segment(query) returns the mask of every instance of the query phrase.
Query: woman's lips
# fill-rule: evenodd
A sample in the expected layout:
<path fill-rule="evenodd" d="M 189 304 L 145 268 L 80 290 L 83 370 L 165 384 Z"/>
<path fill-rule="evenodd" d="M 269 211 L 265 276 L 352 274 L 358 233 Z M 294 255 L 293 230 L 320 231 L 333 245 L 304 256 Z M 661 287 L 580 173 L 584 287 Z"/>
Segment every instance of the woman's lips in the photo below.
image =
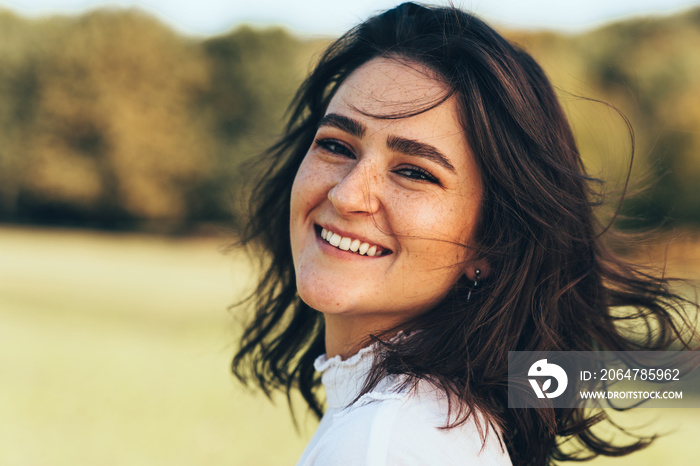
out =
<path fill-rule="evenodd" d="M 344 236 L 329 229 L 316 225 L 317 231 L 321 238 L 334 247 L 341 250 L 371 257 L 380 256 L 391 254 L 392 251 L 379 245 L 367 242 L 360 239 L 349 236 Z"/>

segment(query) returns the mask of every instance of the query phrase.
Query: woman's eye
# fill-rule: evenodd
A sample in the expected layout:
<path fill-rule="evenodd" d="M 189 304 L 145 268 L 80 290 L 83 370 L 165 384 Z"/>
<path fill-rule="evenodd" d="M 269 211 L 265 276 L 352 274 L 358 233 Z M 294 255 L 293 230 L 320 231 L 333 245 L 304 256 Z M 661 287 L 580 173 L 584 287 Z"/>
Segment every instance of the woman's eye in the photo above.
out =
<path fill-rule="evenodd" d="M 337 140 L 333 139 L 316 139 L 315 143 L 324 150 L 333 154 L 337 155 L 351 158 L 355 158 L 354 153 L 345 145 L 341 142 Z"/>
<path fill-rule="evenodd" d="M 426 170 L 419 167 L 411 166 L 404 166 L 393 171 L 396 173 L 407 178 L 420 181 L 425 181 L 436 184 L 440 184 L 438 179 L 436 178 Z"/>

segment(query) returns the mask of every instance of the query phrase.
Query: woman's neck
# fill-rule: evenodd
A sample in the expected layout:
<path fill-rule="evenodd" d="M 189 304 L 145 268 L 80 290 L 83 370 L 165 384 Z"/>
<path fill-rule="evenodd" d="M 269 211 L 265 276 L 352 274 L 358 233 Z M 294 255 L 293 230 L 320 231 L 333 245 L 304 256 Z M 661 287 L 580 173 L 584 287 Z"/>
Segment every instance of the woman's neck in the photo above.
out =
<path fill-rule="evenodd" d="M 372 344 L 373 340 L 369 337 L 373 335 L 383 339 L 389 338 L 397 333 L 396 331 L 386 332 L 387 329 L 399 324 L 398 320 L 387 327 L 385 318 L 379 319 L 374 319 L 371 315 L 355 316 L 348 316 L 332 314 L 324 314 L 325 326 L 325 337 L 326 357 L 329 359 L 338 355 L 344 360 L 354 355 L 361 349 Z M 382 324 L 380 326 L 378 320 L 381 320 Z"/>

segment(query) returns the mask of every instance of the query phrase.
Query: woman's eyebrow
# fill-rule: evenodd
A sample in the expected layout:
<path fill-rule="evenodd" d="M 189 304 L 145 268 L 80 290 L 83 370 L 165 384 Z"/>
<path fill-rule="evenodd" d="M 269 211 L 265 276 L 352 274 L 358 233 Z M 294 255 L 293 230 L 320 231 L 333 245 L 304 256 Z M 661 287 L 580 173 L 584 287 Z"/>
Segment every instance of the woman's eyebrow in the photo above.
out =
<path fill-rule="evenodd" d="M 441 153 L 438 149 L 431 145 L 410 139 L 394 136 L 387 136 L 387 145 L 389 149 L 408 155 L 428 159 L 456 173 L 455 169 L 446 156 Z M 361 122 L 343 115 L 332 113 L 328 113 L 319 122 L 318 127 L 327 126 L 333 127 L 346 132 L 358 138 L 362 138 L 366 132 L 366 128 Z"/>
<path fill-rule="evenodd" d="M 346 132 L 358 138 L 362 138 L 367 130 L 364 125 L 358 121 L 345 116 L 333 113 L 329 113 L 322 118 L 318 124 L 319 128 L 323 126 L 331 126 Z"/>
<path fill-rule="evenodd" d="M 454 167 L 450 162 L 438 149 L 431 145 L 417 141 L 396 136 L 387 136 L 387 145 L 390 149 L 410 156 L 414 156 L 428 159 L 448 169 L 454 173 L 457 173 Z"/>

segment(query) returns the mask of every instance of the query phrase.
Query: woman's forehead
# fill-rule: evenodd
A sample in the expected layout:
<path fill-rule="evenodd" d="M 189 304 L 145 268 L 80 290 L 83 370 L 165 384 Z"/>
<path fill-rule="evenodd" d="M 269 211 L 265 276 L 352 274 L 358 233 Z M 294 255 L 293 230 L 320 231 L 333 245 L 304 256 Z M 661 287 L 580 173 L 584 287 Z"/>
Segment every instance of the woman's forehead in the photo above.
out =
<path fill-rule="evenodd" d="M 446 85 L 438 79 L 435 72 L 421 63 L 397 57 L 379 57 L 371 60 L 356 69 L 342 84 L 330 102 L 329 109 L 340 106 L 346 106 L 368 115 L 383 116 L 413 114 L 418 109 L 429 108 L 443 101 L 450 91 Z"/>

